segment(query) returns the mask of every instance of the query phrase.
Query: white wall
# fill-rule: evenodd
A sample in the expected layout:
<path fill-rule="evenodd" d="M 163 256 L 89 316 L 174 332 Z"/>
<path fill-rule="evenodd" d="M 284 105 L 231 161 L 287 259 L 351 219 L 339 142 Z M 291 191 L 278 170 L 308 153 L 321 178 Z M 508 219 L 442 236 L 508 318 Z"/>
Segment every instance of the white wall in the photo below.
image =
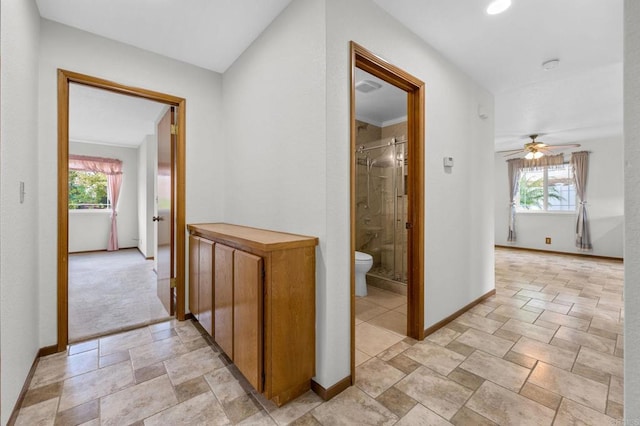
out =
<path fill-rule="evenodd" d="M 587 182 L 587 205 L 593 248 L 588 254 L 623 258 L 624 191 L 623 162 L 623 137 L 619 136 L 603 140 L 575 141 L 582 146 L 573 151 L 584 150 L 590 151 L 589 162 L 589 174 Z M 573 253 L 586 253 L 575 248 L 575 231 L 577 214 L 555 213 L 516 213 L 516 243 L 507 243 L 509 208 L 509 191 L 507 165 L 503 154 L 495 154 L 495 244 L 510 246 Z M 570 150 L 564 153 L 565 161 L 570 160 Z M 545 244 L 545 237 L 551 237 L 552 245 Z"/>
<path fill-rule="evenodd" d="M 151 219 L 154 214 L 155 187 L 157 160 L 157 138 L 155 134 L 153 135 L 147 135 L 141 144 L 138 151 L 138 230 L 139 234 L 138 247 L 142 254 L 147 258 L 154 257 L 155 242 L 154 233 L 154 223 Z"/>
<path fill-rule="evenodd" d="M 224 75 L 224 89 L 227 150 L 225 216 L 227 221 L 319 236 L 320 242 L 317 259 L 317 382 L 326 388 L 349 375 L 350 348 L 349 133 L 349 41 L 354 40 L 426 82 L 426 140 L 425 327 L 430 326 L 493 288 L 493 122 L 479 120 L 476 113 L 479 102 L 493 112 L 492 97 L 391 17 L 369 1 L 301 0 L 292 3 Z M 444 172 L 441 161 L 444 155 L 455 157 L 456 165 L 450 175 Z M 480 206 L 472 212 L 467 209 L 470 203 Z"/>
<path fill-rule="evenodd" d="M 219 74 L 46 20 L 41 20 L 39 87 L 38 175 L 40 208 L 38 212 L 39 277 L 40 293 L 40 347 L 56 343 L 56 276 L 57 260 L 56 251 L 57 239 L 56 224 L 57 140 L 57 69 L 61 68 L 94 76 L 125 84 L 179 96 L 187 99 L 186 112 L 186 222 L 220 221 L 222 217 L 222 207 L 220 201 L 223 185 L 222 164 L 221 78 Z"/>
<path fill-rule="evenodd" d="M 437 52 L 371 2 L 364 0 L 351 1 L 327 0 L 327 234 L 327 264 L 332 266 L 327 275 L 327 283 L 331 283 L 330 313 L 327 317 L 327 329 L 338 331 L 325 349 L 327 353 L 336 352 L 336 362 L 348 373 L 344 364 L 348 358 L 348 333 L 349 225 L 349 40 L 354 41 L 426 83 L 425 188 L 425 328 L 434 324 L 494 288 L 493 221 L 493 118 L 483 121 L 477 117 L 478 104 L 483 104 L 492 116 L 493 97 L 446 60 Z M 455 164 L 451 174 L 445 173 L 442 164 L 444 155 L 454 157 Z M 469 205 L 478 206 L 471 211 Z"/>
<path fill-rule="evenodd" d="M 69 142 L 69 153 L 73 154 L 118 159 L 122 161 L 122 184 L 118 202 L 117 211 L 118 242 L 120 248 L 126 248 L 137 247 L 139 237 L 138 228 L 138 149 L 126 147 L 88 143 Z M 111 221 L 111 209 L 94 211 L 74 210 L 69 210 L 69 230 L 68 241 L 70 253 L 88 251 L 107 250 Z"/>
<path fill-rule="evenodd" d="M 40 346 L 38 334 L 38 252 L 37 247 L 38 225 L 38 209 L 42 207 L 38 194 L 37 140 L 38 86 L 38 51 L 40 24 L 38 11 L 34 1 L 14 0 L 3 0 L 0 4 L 0 50 L 2 54 L 2 65 L 0 69 L 0 305 L 0 381 L 1 407 L 0 424 L 6 424 L 28 372 Z M 25 184 L 25 197 L 23 205 L 19 201 L 19 184 L 22 180 Z M 47 224 L 55 229 L 55 221 L 49 220 Z"/>
<path fill-rule="evenodd" d="M 320 237 L 320 248 L 316 251 L 317 275 L 317 374 L 322 384 L 334 384 L 328 377 L 330 368 L 326 364 L 333 361 L 321 352 L 327 351 L 326 305 L 327 293 L 325 254 L 326 249 L 325 106 L 325 50 L 324 1 L 300 0 L 292 2 L 281 14 L 223 75 L 226 150 L 225 159 L 226 192 L 224 201 L 225 219 L 228 222 Z"/>
<path fill-rule="evenodd" d="M 625 0 L 624 85 L 624 125 L 625 141 L 624 145 L 625 171 L 625 287 L 624 293 L 625 305 L 625 321 L 624 336 L 625 340 L 624 361 L 625 368 L 624 375 L 624 418 L 631 423 L 636 422 L 640 419 L 640 351 L 640 288 L 640 218 L 640 147 L 640 81 L 638 77 L 640 73 L 640 2 L 633 0 Z"/>

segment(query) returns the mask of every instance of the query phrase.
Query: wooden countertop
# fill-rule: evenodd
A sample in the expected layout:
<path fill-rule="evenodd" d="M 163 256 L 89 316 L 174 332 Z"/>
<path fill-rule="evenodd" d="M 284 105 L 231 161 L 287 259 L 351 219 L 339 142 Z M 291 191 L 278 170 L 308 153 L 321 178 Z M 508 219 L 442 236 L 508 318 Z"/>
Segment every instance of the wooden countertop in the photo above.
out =
<path fill-rule="evenodd" d="M 188 224 L 187 229 L 191 234 L 214 240 L 224 241 L 229 244 L 238 243 L 248 247 L 264 251 L 271 251 L 312 246 L 316 246 L 319 242 L 317 237 L 306 236 L 280 232 L 224 223 L 204 223 L 200 224 Z"/>

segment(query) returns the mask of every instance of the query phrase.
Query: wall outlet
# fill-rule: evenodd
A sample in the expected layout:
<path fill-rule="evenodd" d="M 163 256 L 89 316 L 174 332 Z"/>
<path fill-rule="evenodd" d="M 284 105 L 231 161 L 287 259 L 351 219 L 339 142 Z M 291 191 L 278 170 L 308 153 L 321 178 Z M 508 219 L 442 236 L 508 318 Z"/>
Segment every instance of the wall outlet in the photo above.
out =
<path fill-rule="evenodd" d="M 545 244 L 551 244 L 551 237 L 546 237 L 545 240 Z"/>

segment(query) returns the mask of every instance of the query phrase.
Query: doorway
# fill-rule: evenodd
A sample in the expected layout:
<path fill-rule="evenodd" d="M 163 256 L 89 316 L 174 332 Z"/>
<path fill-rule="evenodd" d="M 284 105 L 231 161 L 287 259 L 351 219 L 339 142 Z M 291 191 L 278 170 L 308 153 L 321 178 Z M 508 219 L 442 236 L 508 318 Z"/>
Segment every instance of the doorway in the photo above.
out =
<path fill-rule="evenodd" d="M 355 258 L 358 250 L 370 251 L 374 267 L 372 276 L 382 287 L 387 286 L 386 292 L 404 284 L 406 295 L 406 335 L 421 341 L 424 337 L 424 93 L 424 83 L 400 69 L 390 64 L 358 44 L 351 42 L 351 215 L 351 350 L 351 379 L 355 382 L 356 350 L 356 297 Z M 407 122 L 395 127 L 401 134 L 380 134 L 380 138 L 371 135 L 367 144 L 358 143 L 358 132 L 369 131 L 367 123 L 356 116 L 356 84 L 360 90 L 363 84 L 372 86 L 363 88 L 370 91 L 386 85 L 393 90 L 402 92 Z M 358 220 L 367 220 L 366 226 L 358 227 Z M 390 226 L 385 230 L 384 218 L 389 219 Z M 359 196 L 355 189 L 367 187 Z M 381 217 L 374 217 L 373 210 Z"/>
<path fill-rule="evenodd" d="M 58 351 L 64 351 L 69 341 L 69 201 L 69 105 L 70 85 L 103 90 L 113 93 L 152 101 L 163 104 L 169 115 L 172 136 L 168 136 L 169 142 L 168 150 L 170 158 L 164 165 L 158 164 L 158 170 L 166 166 L 172 169 L 169 186 L 173 194 L 173 200 L 170 204 L 169 211 L 171 220 L 161 213 L 161 208 L 154 212 L 154 218 L 164 219 L 170 230 L 169 243 L 172 253 L 166 258 L 169 264 L 167 276 L 157 280 L 156 292 L 169 312 L 175 307 L 175 314 L 178 320 L 184 320 L 185 316 L 184 292 L 185 238 L 184 233 L 176 231 L 185 227 L 185 197 L 184 190 L 185 168 L 185 99 L 120 84 L 64 70 L 58 70 L 58 298 Z M 158 258 L 157 254 L 152 253 L 156 263 Z M 126 309 L 136 309 L 132 305 Z M 125 239 L 124 247 L 128 246 Z"/>

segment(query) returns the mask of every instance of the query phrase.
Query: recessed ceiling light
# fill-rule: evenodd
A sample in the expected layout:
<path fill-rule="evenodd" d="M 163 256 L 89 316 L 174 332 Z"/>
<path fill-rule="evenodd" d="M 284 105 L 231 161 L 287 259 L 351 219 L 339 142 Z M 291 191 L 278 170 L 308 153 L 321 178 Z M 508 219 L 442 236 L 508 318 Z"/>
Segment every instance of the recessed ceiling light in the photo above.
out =
<path fill-rule="evenodd" d="M 545 71 L 550 70 L 556 68 L 559 64 L 559 59 L 550 59 L 552 60 L 548 60 L 542 63 L 542 67 Z"/>
<path fill-rule="evenodd" d="M 494 15 L 499 14 L 507 10 L 511 5 L 511 0 L 495 0 L 489 4 L 486 10 L 486 13 L 490 15 Z"/>

